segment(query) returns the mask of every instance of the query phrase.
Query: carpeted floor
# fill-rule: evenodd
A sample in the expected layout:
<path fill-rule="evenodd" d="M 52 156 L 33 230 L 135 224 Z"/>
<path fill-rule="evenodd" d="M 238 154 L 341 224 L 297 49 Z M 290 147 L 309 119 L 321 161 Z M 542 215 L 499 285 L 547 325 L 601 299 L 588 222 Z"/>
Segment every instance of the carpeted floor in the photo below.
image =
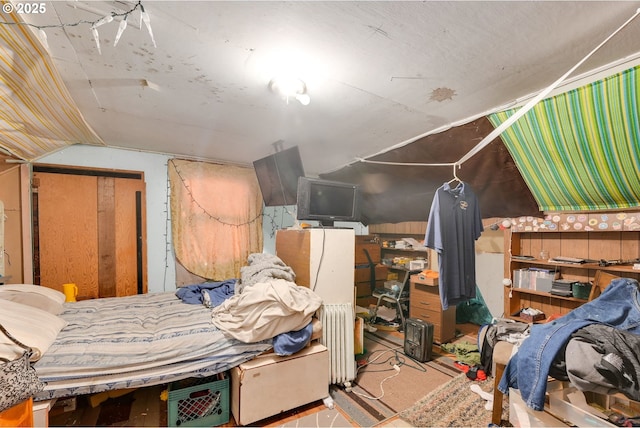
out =
<path fill-rule="evenodd" d="M 480 387 L 483 392 L 491 393 L 493 389 L 493 377 L 483 381 L 470 381 L 465 374 L 461 374 L 436 389 L 408 409 L 398 415 L 413 426 L 428 427 L 434 426 L 449 427 L 487 427 L 491 422 L 491 406 L 486 407 L 488 402 L 478 394 L 472 391 L 471 386 L 475 385 Z M 503 404 L 503 420 L 508 420 L 508 402 L 506 399 Z"/>
<path fill-rule="evenodd" d="M 409 408 L 430 392 L 449 381 L 462 372 L 453 365 L 454 361 L 449 355 L 438 352 L 439 347 L 435 346 L 432 360 L 422 363 L 405 356 L 403 352 L 403 337 L 382 331 L 373 333 L 365 332 L 365 355 L 358 359 L 360 368 L 350 390 L 333 384 L 329 390 L 338 407 L 360 426 L 372 426 L 377 425 Z M 393 364 L 398 365 L 399 371 L 394 370 Z"/>

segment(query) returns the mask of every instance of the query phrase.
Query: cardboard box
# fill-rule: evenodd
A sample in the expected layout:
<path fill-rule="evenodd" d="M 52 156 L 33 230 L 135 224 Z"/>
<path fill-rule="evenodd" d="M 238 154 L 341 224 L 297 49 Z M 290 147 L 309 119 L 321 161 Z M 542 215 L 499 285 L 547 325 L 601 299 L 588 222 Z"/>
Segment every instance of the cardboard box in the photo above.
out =
<path fill-rule="evenodd" d="M 246 425 L 329 396 L 329 354 L 326 347 L 318 343 L 315 343 L 291 356 L 285 357 L 280 357 L 274 354 L 264 354 L 240 365 L 231 370 L 231 410 L 236 422 L 241 425 Z"/>
<path fill-rule="evenodd" d="M 528 314 L 524 313 L 520 313 L 519 315 L 524 321 L 529 322 L 534 322 L 543 320 L 547 317 L 544 313 L 533 315 Z"/>
<path fill-rule="evenodd" d="M 427 264 L 426 260 L 411 260 L 409 263 L 409 270 L 415 271 L 416 270 L 423 270 L 427 268 Z"/>

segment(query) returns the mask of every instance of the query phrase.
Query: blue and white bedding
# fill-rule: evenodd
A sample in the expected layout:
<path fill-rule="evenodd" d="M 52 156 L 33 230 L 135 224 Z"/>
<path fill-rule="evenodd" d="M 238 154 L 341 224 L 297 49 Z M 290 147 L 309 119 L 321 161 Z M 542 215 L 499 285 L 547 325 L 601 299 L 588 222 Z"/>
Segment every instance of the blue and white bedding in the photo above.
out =
<path fill-rule="evenodd" d="M 64 304 L 64 311 L 59 316 L 69 323 L 60 332 L 53 343 L 34 366 L 41 380 L 47 383 L 45 389 L 37 396 L 37 400 L 160 384 L 190 377 L 202 377 L 225 371 L 249 360 L 272 347 L 272 339 L 254 343 L 244 343 L 225 334 L 212 324 L 211 310 L 202 305 L 192 305 L 184 303 L 172 292 L 165 292 L 113 298 L 96 299 Z"/>

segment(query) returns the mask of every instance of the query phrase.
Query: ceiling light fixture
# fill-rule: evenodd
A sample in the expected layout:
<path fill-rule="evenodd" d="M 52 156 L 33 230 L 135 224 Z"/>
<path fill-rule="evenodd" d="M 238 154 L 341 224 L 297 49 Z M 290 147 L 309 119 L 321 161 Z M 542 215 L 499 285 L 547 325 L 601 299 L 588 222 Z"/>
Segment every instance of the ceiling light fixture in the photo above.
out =
<path fill-rule="evenodd" d="M 298 100 L 301 104 L 307 106 L 310 102 L 310 98 L 307 92 L 307 86 L 301 79 L 288 77 L 279 77 L 277 78 L 273 78 L 269 83 L 270 90 L 280 95 L 288 104 L 290 97 Z"/>

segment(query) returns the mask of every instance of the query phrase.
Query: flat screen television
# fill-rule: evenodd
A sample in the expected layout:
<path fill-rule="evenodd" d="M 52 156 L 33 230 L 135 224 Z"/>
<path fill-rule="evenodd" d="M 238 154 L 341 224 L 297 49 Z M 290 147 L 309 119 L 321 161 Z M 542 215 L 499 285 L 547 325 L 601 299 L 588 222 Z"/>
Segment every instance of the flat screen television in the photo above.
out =
<path fill-rule="evenodd" d="M 296 205 L 297 193 L 298 178 L 305 175 L 298 147 L 294 147 L 281 151 L 253 162 L 255 172 L 263 198 L 265 206 L 273 206 Z"/>
<path fill-rule="evenodd" d="M 298 181 L 297 194 L 297 220 L 317 220 L 324 226 L 333 226 L 335 221 L 360 221 L 361 193 L 358 185 L 354 184 L 306 177 L 300 177 Z"/>

